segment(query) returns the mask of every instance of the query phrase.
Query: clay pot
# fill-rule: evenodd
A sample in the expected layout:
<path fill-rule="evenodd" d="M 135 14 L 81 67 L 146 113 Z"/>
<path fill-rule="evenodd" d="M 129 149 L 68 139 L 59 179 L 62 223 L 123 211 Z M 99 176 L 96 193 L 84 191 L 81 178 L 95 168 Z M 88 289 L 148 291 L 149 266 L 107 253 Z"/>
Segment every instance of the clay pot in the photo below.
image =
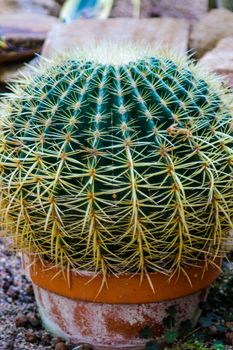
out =
<path fill-rule="evenodd" d="M 176 326 L 178 327 L 181 321 L 188 319 L 195 323 L 200 315 L 198 304 L 206 299 L 208 286 L 219 274 L 219 260 L 204 269 L 204 264 L 197 267 L 187 267 L 185 273 L 176 274 L 171 277 L 158 273 L 151 273 L 150 278 L 154 288 L 154 293 L 146 277 L 141 282 L 140 275 L 108 275 L 107 284 L 102 285 L 102 277 L 88 272 L 79 273 L 71 271 L 68 276 L 58 268 L 48 263 L 43 263 L 39 260 L 35 260 L 30 266 L 30 274 L 33 284 L 36 298 L 43 323 L 48 330 L 77 344 L 83 343 L 92 345 L 94 349 L 144 349 L 145 341 L 139 337 L 140 330 L 147 326 L 153 330 L 154 336 L 160 338 L 164 332 L 163 319 L 167 316 L 166 309 L 170 306 L 176 306 Z"/>

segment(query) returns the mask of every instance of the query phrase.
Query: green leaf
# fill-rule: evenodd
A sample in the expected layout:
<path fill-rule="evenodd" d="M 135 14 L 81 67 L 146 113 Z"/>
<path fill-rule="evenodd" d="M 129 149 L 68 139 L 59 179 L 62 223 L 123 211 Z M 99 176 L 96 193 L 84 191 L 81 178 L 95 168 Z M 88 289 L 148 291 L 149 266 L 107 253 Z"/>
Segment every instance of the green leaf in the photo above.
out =
<path fill-rule="evenodd" d="M 216 342 L 212 345 L 212 349 L 215 350 L 224 350 L 225 348 L 223 344 L 217 341 L 218 342 Z"/>
<path fill-rule="evenodd" d="M 147 341 L 145 349 L 148 350 L 160 350 L 161 348 L 160 349 L 160 344 L 155 340 L 153 340 L 148 342 Z"/>
<path fill-rule="evenodd" d="M 165 341 L 169 344 L 175 343 L 173 342 L 177 339 L 177 335 L 178 335 L 176 331 L 167 331 L 166 333 L 165 331 L 164 338 L 165 336 Z"/>

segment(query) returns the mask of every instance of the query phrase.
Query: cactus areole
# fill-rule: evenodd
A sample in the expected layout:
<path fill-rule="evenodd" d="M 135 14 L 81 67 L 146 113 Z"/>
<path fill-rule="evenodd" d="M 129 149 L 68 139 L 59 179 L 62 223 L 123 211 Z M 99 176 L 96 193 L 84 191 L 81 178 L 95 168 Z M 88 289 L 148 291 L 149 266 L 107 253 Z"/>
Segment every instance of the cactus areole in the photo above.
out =
<path fill-rule="evenodd" d="M 227 99 L 228 93 L 215 78 L 211 78 L 188 60 L 162 52 L 154 53 L 152 49 L 135 48 L 131 45 L 104 45 L 94 49 L 71 53 L 56 60 L 43 62 L 34 72 L 12 85 L 12 91 L 3 102 L 1 108 L 0 156 L 1 204 L 1 219 L 4 229 L 14 237 L 16 246 L 50 261 L 63 268 L 106 273 L 136 273 L 147 274 L 151 272 L 171 273 L 176 270 L 214 260 L 223 253 L 222 244 L 230 229 L 233 210 L 232 172 L 233 168 L 233 120 Z"/>

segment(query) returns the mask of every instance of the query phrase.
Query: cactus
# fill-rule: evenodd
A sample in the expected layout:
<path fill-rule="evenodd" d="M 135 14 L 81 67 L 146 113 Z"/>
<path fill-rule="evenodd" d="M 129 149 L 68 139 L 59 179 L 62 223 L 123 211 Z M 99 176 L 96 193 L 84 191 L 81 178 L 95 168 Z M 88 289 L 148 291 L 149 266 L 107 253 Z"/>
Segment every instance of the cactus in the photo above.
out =
<path fill-rule="evenodd" d="M 169 273 L 204 260 L 214 262 L 215 258 L 223 253 L 222 244 L 232 226 L 233 202 L 232 180 L 233 162 L 233 119 L 227 100 L 229 95 L 217 79 L 203 72 L 188 59 L 177 57 L 165 52 L 154 53 L 152 49 L 138 48 L 128 45 L 115 45 L 111 44 L 72 53 L 43 63 L 32 73 L 11 86 L 12 91 L 4 100 L 1 107 L 0 167 L 1 199 L 1 220 L 4 230 L 14 237 L 16 246 L 65 268 L 82 269 L 104 273 L 136 273 L 147 274 L 154 271 Z"/>

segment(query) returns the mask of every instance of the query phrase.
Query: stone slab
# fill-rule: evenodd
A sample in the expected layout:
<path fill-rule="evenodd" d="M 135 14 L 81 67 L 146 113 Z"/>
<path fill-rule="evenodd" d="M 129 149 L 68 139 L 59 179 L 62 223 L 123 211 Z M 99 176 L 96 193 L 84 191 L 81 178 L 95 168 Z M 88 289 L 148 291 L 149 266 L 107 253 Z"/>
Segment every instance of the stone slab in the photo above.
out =
<path fill-rule="evenodd" d="M 48 32 L 52 27 L 54 25 L 60 21 L 54 17 L 45 15 L 26 13 L 18 13 L 16 14 L 8 14 L 0 15 L 0 32 L 6 41 L 8 45 L 8 49 L 0 49 L 0 63 L 12 62 L 26 59 L 32 57 L 34 53 L 40 51 L 42 45 L 46 37 Z"/>
<path fill-rule="evenodd" d="M 0 0 L 0 14 L 11 14 L 25 12 L 41 14 L 46 14 L 56 16 L 58 16 L 60 9 L 60 7 L 57 1 L 53 0 Z"/>
<path fill-rule="evenodd" d="M 192 0 L 152 0 L 143 0 L 142 3 L 143 4 L 142 15 L 153 16 L 172 17 L 181 18 L 185 18 L 189 20 L 194 21 L 199 20 L 202 16 L 208 12 L 208 0 L 200 0 L 196 1 Z"/>
<path fill-rule="evenodd" d="M 190 25 L 189 22 L 183 19 L 167 18 L 135 19 L 115 18 L 117 19 L 97 20 L 80 20 L 67 24 L 63 24 L 61 23 L 53 27 L 49 33 L 42 51 L 43 55 L 47 56 L 51 56 L 56 52 L 61 52 L 78 47 L 81 47 L 93 41 L 99 42 L 104 40 L 113 41 L 123 41 L 144 42 L 153 46 L 161 46 L 170 48 L 184 54 L 187 50 Z"/>
<path fill-rule="evenodd" d="M 196 53 L 196 57 L 199 58 L 208 51 L 214 48 L 220 40 L 228 36 L 233 35 L 233 12 L 225 9 L 213 9 L 198 22 L 194 24 L 191 31 L 190 40 L 190 48 L 194 49 Z"/>
<path fill-rule="evenodd" d="M 39 14 L 25 13 L 19 13 L 17 14 L 8 14 L 0 15 L 0 33 L 7 39 L 15 38 L 24 39 L 45 39 L 47 33 L 51 28 L 55 24 L 60 21 L 52 16 L 43 15 Z"/>
<path fill-rule="evenodd" d="M 218 45 L 212 50 L 207 53 L 200 59 L 199 64 L 201 66 L 213 72 L 223 76 L 224 77 L 227 84 L 229 86 L 233 87 L 233 36 L 230 36 L 219 41 Z"/>

